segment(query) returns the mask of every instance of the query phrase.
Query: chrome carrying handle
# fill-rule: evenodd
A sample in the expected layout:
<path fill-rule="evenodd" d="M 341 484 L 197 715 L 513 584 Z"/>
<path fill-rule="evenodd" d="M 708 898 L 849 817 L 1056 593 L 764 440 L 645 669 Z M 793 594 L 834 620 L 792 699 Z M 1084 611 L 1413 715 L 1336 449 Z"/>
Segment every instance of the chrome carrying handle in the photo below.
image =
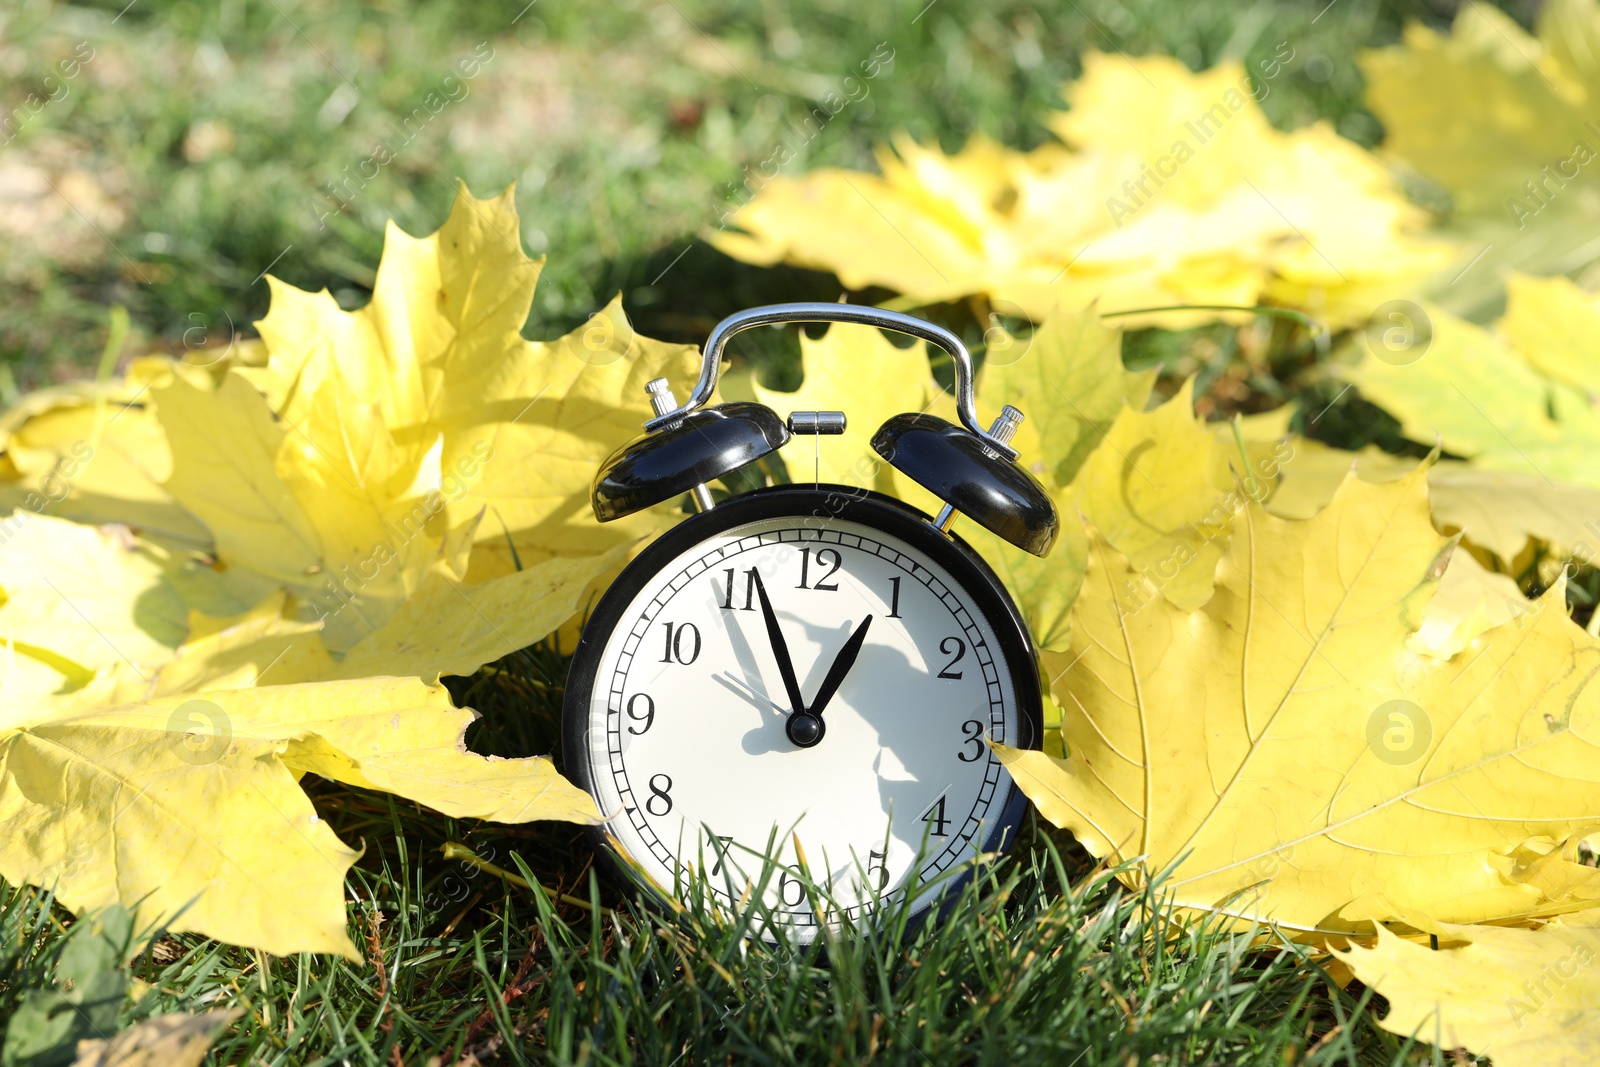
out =
<path fill-rule="evenodd" d="M 1005 458 L 1016 458 L 1016 449 L 978 425 L 974 395 L 974 372 L 971 357 L 959 337 L 941 327 L 910 315 L 866 306 L 817 302 L 796 302 L 755 307 L 733 314 L 718 323 L 706 340 L 700 376 L 689 398 L 679 408 L 657 415 L 644 424 L 646 430 L 653 432 L 705 405 L 714 391 L 725 346 L 734 335 L 757 326 L 791 322 L 841 322 L 868 325 L 907 335 L 932 343 L 950 355 L 954 365 L 957 415 L 964 427 Z"/>

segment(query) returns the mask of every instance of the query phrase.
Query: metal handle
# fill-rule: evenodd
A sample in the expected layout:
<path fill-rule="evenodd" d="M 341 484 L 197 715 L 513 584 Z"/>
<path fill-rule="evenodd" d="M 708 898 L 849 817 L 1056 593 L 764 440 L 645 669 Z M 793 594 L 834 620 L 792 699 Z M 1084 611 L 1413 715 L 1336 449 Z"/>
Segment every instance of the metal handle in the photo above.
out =
<path fill-rule="evenodd" d="M 645 430 L 654 431 L 706 404 L 716 387 L 723 350 L 734 335 L 757 326 L 790 322 L 841 322 L 868 325 L 916 337 L 939 347 L 950 355 L 954 365 L 957 414 L 963 426 L 1005 457 L 1014 459 L 1018 453 L 1005 441 L 978 425 L 974 395 L 974 373 L 971 357 L 960 339 L 944 328 L 906 314 L 866 306 L 817 302 L 796 302 L 755 307 L 729 316 L 715 326 L 705 343 L 701 373 L 691 395 L 682 406 L 646 421 Z"/>

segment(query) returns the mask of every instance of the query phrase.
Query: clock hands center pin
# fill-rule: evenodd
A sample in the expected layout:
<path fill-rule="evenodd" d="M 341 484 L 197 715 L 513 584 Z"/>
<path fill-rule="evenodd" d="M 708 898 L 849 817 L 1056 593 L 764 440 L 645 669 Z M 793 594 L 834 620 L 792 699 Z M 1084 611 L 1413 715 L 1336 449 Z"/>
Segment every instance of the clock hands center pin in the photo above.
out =
<path fill-rule="evenodd" d="M 852 633 L 836 656 L 821 684 L 814 701 L 808 706 L 803 698 L 790 654 L 775 613 L 758 571 L 751 571 L 768 635 L 791 708 L 785 727 L 788 739 L 798 747 L 805 748 L 813 747 L 821 741 L 826 729 L 822 714 L 858 657 L 873 618 L 869 614 Z"/>

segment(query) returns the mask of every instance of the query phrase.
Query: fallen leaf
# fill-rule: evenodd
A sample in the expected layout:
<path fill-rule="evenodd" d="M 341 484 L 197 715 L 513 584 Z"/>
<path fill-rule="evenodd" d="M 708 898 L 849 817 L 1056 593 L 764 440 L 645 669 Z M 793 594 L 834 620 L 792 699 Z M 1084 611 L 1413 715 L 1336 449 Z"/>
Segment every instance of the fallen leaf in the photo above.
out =
<path fill-rule="evenodd" d="M 215 1009 L 194 1015 L 178 1012 L 161 1015 L 137 1024 L 109 1039 L 92 1039 L 79 1042 L 73 1067 L 199 1067 L 219 1033 L 242 1013 L 242 1009 Z"/>
<path fill-rule="evenodd" d="M 904 294 L 898 305 L 920 306 L 982 293 L 999 313 L 1043 320 L 1057 305 L 1082 306 L 1095 299 L 1112 312 L 1172 305 L 1250 305 L 1272 298 L 1339 323 L 1363 321 L 1378 302 L 1417 283 L 1454 257 L 1452 247 L 1419 237 L 1427 216 L 1408 202 L 1382 163 L 1323 124 L 1284 134 L 1268 124 L 1242 67 L 1229 62 L 1197 75 L 1167 56 L 1114 56 L 1086 53 L 1083 77 L 1064 91 L 1071 109 L 1049 123 L 1064 142 L 1021 153 L 977 137 L 953 157 L 901 137 L 878 155 L 882 176 L 831 168 L 765 182 L 709 239 L 729 255 L 758 264 L 786 262 L 835 272 L 849 289 L 880 285 Z M 1187 326 L 1228 316 L 1211 310 L 1151 313 L 1127 320 L 1130 325 Z M 1275 61 L 1274 77 L 1292 56 Z"/>
<path fill-rule="evenodd" d="M 1442 186 L 1451 199 L 1451 213 L 1442 235 L 1460 241 L 1460 264 L 1439 274 L 1434 297 L 1455 312 L 1477 319 L 1488 317 L 1504 293 L 1504 278 L 1513 271 L 1546 274 L 1576 272 L 1594 261 L 1600 202 L 1592 177 L 1600 151 L 1600 69 L 1593 58 L 1600 53 L 1600 7 L 1591 0 L 1553 0 L 1540 8 L 1532 37 L 1504 12 L 1478 2 L 1460 6 L 1449 36 L 1416 23 L 1406 26 L 1402 43 L 1364 53 L 1358 61 L 1367 83 L 1365 102 L 1385 128 L 1384 152 Z"/>
<path fill-rule="evenodd" d="M 1600 977 L 1593 965 L 1600 956 L 1600 926 L 1591 914 L 1533 929 L 1437 924 L 1441 945 L 1438 949 L 1399 937 L 1379 925 L 1376 945 L 1334 952 L 1364 982 L 1388 1001 L 1390 1010 L 1378 1024 L 1390 1032 L 1432 1043 L 1444 1049 L 1463 1048 L 1476 1055 L 1489 1056 L 1497 1067 L 1587 1067 L 1600 1057 L 1600 1027 L 1595 1026 Z"/>
<path fill-rule="evenodd" d="M 123 902 L 148 920 L 161 915 L 173 931 L 189 931 L 282 955 L 300 951 L 333 952 L 360 959 L 345 930 L 344 873 L 358 856 L 321 820 L 297 781 L 305 772 L 419 801 L 452 817 L 514 822 L 545 818 L 591 823 L 599 818 L 587 794 L 564 781 L 545 758 L 508 760 L 476 756 L 465 749 L 462 736 L 476 713 L 453 707 L 444 687 L 414 679 L 367 678 L 179 694 L 86 711 L 44 705 L 7 718 L 0 741 L 0 878 L 54 887 L 58 899 L 75 913 Z"/>
<path fill-rule="evenodd" d="M 1062 710 L 1066 759 L 1003 748 L 1003 762 L 1048 820 L 1068 829 L 1096 856 L 1174 869 L 1161 885 L 1180 907 L 1279 924 L 1314 938 L 1413 912 L 1461 923 L 1535 914 L 1553 904 L 1535 886 L 1508 880 L 1490 862 L 1537 836 L 1563 839 L 1600 825 L 1592 727 L 1600 696 L 1589 684 L 1600 665 L 1600 644 L 1568 620 L 1559 583 L 1526 614 L 1479 637 L 1477 650 L 1443 660 L 1407 649 L 1452 550 L 1430 523 L 1423 470 L 1382 485 L 1349 478 L 1326 510 L 1308 521 L 1279 520 L 1251 501 L 1235 516 L 1211 601 L 1195 612 L 1173 605 L 1121 555 L 1098 539 L 1091 541 L 1088 578 L 1073 608 L 1068 648 L 1041 654 L 1041 667 Z"/>

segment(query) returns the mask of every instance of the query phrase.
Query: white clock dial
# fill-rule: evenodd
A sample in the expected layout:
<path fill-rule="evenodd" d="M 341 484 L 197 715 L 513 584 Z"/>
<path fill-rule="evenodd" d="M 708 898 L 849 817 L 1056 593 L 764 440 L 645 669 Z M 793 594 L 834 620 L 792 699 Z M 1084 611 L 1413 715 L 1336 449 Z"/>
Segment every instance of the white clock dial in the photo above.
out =
<path fill-rule="evenodd" d="M 1024 744 L 1014 680 L 1017 642 L 1003 640 L 971 591 L 925 550 L 866 523 L 799 514 L 749 521 L 703 538 L 656 569 L 621 608 L 600 647 L 587 706 L 587 782 L 628 858 L 666 890 L 694 867 L 728 905 L 761 873 L 765 852 L 791 868 L 803 857 L 815 881 L 831 886 L 832 906 L 860 917 L 878 899 L 897 900 L 914 874 L 923 883 L 989 849 L 1013 787 L 986 741 Z M 853 634 L 867 626 L 858 655 L 819 715 L 826 729 L 814 747 L 799 747 L 785 729 L 793 710 L 752 573 L 769 597 L 803 700 L 814 705 L 825 677 Z M 778 872 L 766 888 L 767 901 L 803 941 L 814 937 L 819 921 L 799 882 Z"/>

